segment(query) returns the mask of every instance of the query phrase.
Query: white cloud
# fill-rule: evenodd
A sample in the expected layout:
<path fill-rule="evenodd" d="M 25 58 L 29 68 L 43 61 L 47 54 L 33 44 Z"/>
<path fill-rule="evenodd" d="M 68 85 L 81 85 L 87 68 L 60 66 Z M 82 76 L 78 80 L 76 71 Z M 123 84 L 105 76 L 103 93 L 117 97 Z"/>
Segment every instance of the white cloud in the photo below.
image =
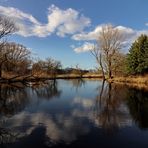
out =
<path fill-rule="evenodd" d="M 86 40 L 87 41 L 92 40 L 96 40 L 98 37 L 102 29 L 102 27 L 103 27 L 107 24 L 100 24 L 102 25 L 98 25 L 94 30 L 87 33 L 82 33 L 73 35 L 72 38 L 72 39 L 80 41 L 81 40 Z M 132 36 L 130 35 L 135 35 L 135 30 L 134 30 L 131 28 L 126 27 L 122 26 L 116 26 L 116 27 L 120 32 L 125 33 L 123 34 L 130 36 L 128 35 Z"/>
<path fill-rule="evenodd" d="M 51 5 L 48 9 L 48 17 L 47 15 L 48 20 L 47 24 L 44 24 L 40 22 L 34 17 L 30 14 L 25 13 L 17 8 L 0 6 L 0 14 L 3 15 L 7 16 L 13 19 L 20 30 L 19 30 L 18 34 L 24 36 L 32 36 L 45 37 L 53 33 L 55 33 L 59 36 L 63 37 L 68 34 L 72 34 L 77 33 L 83 31 L 84 28 L 89 26 L 91 22 L 90 19 L 82 15 L 77 11 L 73 9 L 69 8 L 70 9 L 63 10 L 59 8 L 54 5 Z"/>
<path fill-rule="evenodd" d="M 36 30 L 37 28 L 42 26 L 42 24 L 36 19 L 31 15 L 23 12 L 18 9 L 12 7 L 8 7 L 0 6 L 0 14 L 6 16 L 10 17 L 16 24 L 19 29 L 19 31 L 17 32 L 19 35 L 26 36 L 32 36 L 34 35 L 41 36 L 44 34 L 36 32 Z"/>
<path fill-rule="evenodd" d="M 89 51 L 91 46 L 92 46 L 92 43 L 87 42 L 89 41 L 93 41 L 97 40 L 98 37 L 102 28 L 105 24 L 100 24 L 102 25 L 99 25 L 92 31 L 85 33 L 87 32 L 83 33 L 85 32 L 77 34 L 76 34 L 72 36 L 72 39 L 78 41 L 84 41 L 84 44 L 81 46 L 74 49 L 75 52 L 77 53 Z M 123 44 L 126 44 L 126 46 L 130 46 L 133 41 L 139 36 L 142 34 L 147 34 L 148 36 L 148 30 L 136 30 L 128 27 L 122 26 L 118 26 L 114 27 L 116 28 L 125 36 L 125 40 L 124 40 Z"/>
<path fill-rule="evenodd" d="M 98 36 L 98 35 L 100 32 L 102 28 L 102 25 L 98 26 L 94 29 L 94 30 L 87 33 L 84 33 L 76 34 L 72 36 L 72 39 L 77 40 L 88 40 L 86 41 L 91 40 L 96 40 Z"/>
<path fill-rule="evenodd" d="M 77 53 L 89 51 L 93 49 L 94 48 L 94 44 L 92 43 L 86 42 L 81 46 L 76 48 L 73 50 Z"/>
<path fill-rule="evenodd" d="M 48 19 L 48 26 L 47 24 L 48 29 L 53 31 L 54 30 L 57 28 L 57 35 L 61 36 L 65 36 L 67 34 L 73 34 L 77 32 L 81 31 L 86 27 L 90 25 L 90 19 L 84 16 L 79 14 L 79 12 L 75 10 L 70 8 L 66 10 L 62 10 L 57 7 L 54 5 L 53 5 L 47 10 L 49 10 Z"/>
<path fill-rule="evenodd" d="M 116 26 L 116 30 L 117 29 L 123 33 L 129 34 L 133 34 L 134 32 L 135 31 L 131 28 L 123 26 Z"/>
<path fill-rule="evenodd" d="M 94 100 L 85 98 L 85 99 L 80 97 L 76 97 L 75 99 L 74 97 L 73 103 L 76 104 L 81 104 L 81 106 L 83 106 L 85 108 L 92 108 L 93 107 L 95 103 Z"/>

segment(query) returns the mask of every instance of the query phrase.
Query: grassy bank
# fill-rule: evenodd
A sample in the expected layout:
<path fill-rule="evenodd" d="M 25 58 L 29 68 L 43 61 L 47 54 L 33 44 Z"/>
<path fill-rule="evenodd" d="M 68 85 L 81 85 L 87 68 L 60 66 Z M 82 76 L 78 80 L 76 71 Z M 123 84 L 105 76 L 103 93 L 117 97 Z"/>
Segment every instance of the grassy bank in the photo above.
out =
<path fill-rule="evenodd" d="M 142 85 L 140 84 L 148 85 L 148 75 L 143 75 L 145 76 L 135 76 L 121 77 L 115 77 L 111 79 L 108 79 L 109 82 L 122 83 L 129 84 Z"/>
<path fill-rule="evenodd" d="M 85 74 L 81 75 L 77 74 L 63 74 L 51 75 L 43 74 L 39 75 L 35 76 L 37 75 L 32 76 L 28 75 L 21 76 L 9 75 L 5 75 L 5 78 L 4 76 L 1 80 L 0 78 L 0 83 L 6 83 L 19 82 L 23 82 L 38 81 L 46 80 L 59 79 L 72 79 L 87 78 L 97 78 L 102 79 L 102 76 L 98 74 L 92 74 L 88 73 L 90 74 Z"/>

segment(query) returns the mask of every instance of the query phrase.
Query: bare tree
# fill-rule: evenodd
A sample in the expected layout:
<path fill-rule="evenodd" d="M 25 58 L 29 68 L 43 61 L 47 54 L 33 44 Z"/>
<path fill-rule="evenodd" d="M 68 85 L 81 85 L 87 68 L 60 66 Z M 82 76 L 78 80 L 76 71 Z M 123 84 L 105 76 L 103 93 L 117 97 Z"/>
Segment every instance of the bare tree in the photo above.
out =
<path fill-rule="evenodd" d="M 58 72 L 59 68 L 60 70 L 62 66 L 60 61 L 55 60 L 51 58 L 47 58 L 45 62 L 46 62 L 47 69 L 47 73 L 53 76 L 54 78 Z"/>
<path fill-rule="evenodd" d="M 108 76 L 108 78 L 112 78 L 112 73 L 113 61 L 116 62 L 116 56 L 114 56 L 118 53 L 120 53 L 120 50 L 123 46 L 123 42 L 125 38 L 124 37 L 123 33 L 118 29 L 110 24 L 106 24 L 108 25 L 103 26 L 100 32 L 99 36 L 97 40 L 97 45 L 91 52 L 94 56 L 101 67 L 103 76 L 104 78 L 104 72 L 107 72 Z"/>
<path fill-rule="evenodd" d="M 32 74 L 33 76 L 38 77 L 42 76 L 42 74 L 46 73 L 47 69 L 46 71 L 47 67 L 46 69 L 46 65 L 45 61 L 38 59 L 37 62 L 33 63 L 32 68 Z"/>
<path fill-rule="evenodd" d="M 102 54 L 99 49 L 98 46 L 93 46 L 95 47 L 91 50 L 90 51 L 91 53 L 95 58 L 98 64 L 101 68 L 103 80 L 105 80 L 105 74 L 102 61 Z"/>
<path fill-rule="evenodd" d="M 60 62 L 61 61 L 57 61 L 51 58 L 47 58 L 46 60 L 40 60 L 40 59 L 36 62 L 33 64 L 32 69 L 32 73 L 33 75 L 38 77 L 42 75 L 43 74 L 45 74 L 47 77 L 47 73 L 48 74 L 53 77 L 55 77 L 58 72 L 59 68 L 60 70 L 62 66 Z"/>
<path fill-rule="evenodd" d="M 21 75 L 26 73 L 30 65 L 31 60 L 30 59 L 30 54 L 31 54 L 30 50 L 29 50 L 24 46 L 19 44 L 13 43 L 5 43 L 5 45 L 1 48 L 0 53 L 1 58 L 0 59 L 0 77 L 2 77 L 2 72 L 3 70 L 7 71 L 11 72 L 10 71 L 18 75 L 20 75 L 21 73 Z"/>
<path fill-rule="evenodd" d="M 6 39 L 5 41 L 4 38 L 13 33 L 17 30 L 17 28 L 14 23 L 11 19 L 4 16 L 1 16 L 0 14 L 0 79 L 2 75 L 2 68 L 3 64 L 7 61 L 6 55 L 7 57 L 8 52 L 4 50 L 3 50 L 6 43 Z"/>
<path fill-rule="evenodd" d="M 4 16 L 1 16 L 0 14 L 0 40 L 8 35 L 12 34 L 12 33 L 16 32 L 17 28 L 13 21 L 11 19 Z"/>

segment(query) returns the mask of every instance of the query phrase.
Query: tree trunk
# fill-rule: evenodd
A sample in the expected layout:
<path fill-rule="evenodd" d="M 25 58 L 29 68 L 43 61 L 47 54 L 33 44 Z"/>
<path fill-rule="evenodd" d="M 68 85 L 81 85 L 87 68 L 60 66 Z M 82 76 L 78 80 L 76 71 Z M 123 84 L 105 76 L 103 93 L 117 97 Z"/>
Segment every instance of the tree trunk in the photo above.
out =
<path fill-rule="evenodd" d="M 0 78 L 2 78 L 2 64 L 0 64 Z"/>
<path fill-rule="evenodd" d="M 105 75 L 102 62 L 102 56 L 100 52 L 100 59 L 99 57 L 100 61 L 99 61 L 101 68 L 103 80 L 105 80 Z"/>
<path fill-rule="evenodd" d="M 112 73 L 110 68 L 109 70 L 109 79 L 113 78 L 112 77 Z"/>
<path fill-rule="evenodd" d="M 112 78 L 112 74 L 111 63 L 111 59 L 109 59 L 108 66 L 108 76 L 110 80 Z"/>

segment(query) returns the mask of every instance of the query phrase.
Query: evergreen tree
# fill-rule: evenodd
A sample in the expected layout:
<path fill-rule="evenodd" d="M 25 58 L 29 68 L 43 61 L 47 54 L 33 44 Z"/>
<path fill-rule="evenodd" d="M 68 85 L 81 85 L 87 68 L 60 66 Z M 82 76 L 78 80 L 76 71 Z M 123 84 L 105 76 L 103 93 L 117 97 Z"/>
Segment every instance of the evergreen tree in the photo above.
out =
<path fill-rule="evenodd" d="M 143 74 L 147 72 L 148 72 L 148 36 L 146 35 L 141 35 L 132 45 L 129 51 L 129 53 L 127 57 L 127 62 L 128 72 L 131 74 Z"/>

